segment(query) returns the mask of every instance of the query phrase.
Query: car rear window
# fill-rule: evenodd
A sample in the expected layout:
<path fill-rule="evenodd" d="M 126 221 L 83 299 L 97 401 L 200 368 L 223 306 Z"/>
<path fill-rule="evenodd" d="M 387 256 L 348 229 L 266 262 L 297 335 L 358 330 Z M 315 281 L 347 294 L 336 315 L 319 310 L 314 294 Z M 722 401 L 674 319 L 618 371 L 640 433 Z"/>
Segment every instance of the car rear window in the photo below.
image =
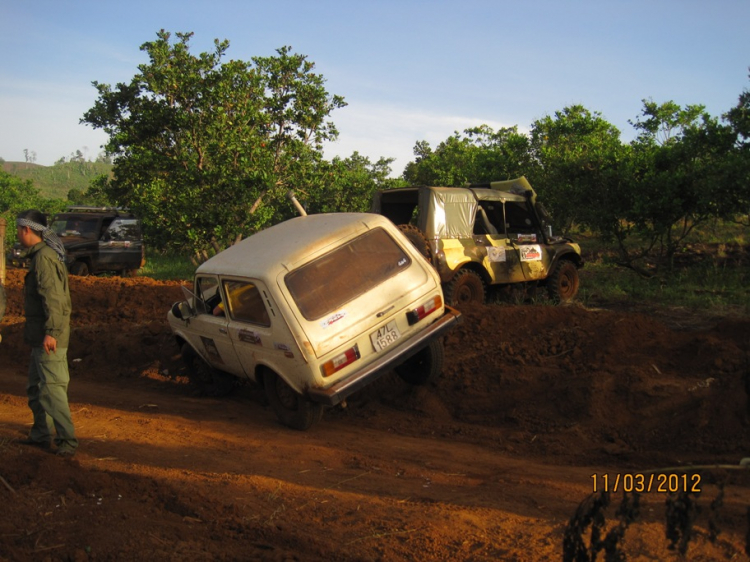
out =
<path fill-rule="evenodd" d="M 291 294 L 304 317 L 309 320 L 315 320 L 338 309 L 344 304 L 367 292 L 402 271 L 408 268 L 411 263 L 410 258 L 385 230 L 377 228 L 310 262 L 286 275 L 285 282 Z"/>

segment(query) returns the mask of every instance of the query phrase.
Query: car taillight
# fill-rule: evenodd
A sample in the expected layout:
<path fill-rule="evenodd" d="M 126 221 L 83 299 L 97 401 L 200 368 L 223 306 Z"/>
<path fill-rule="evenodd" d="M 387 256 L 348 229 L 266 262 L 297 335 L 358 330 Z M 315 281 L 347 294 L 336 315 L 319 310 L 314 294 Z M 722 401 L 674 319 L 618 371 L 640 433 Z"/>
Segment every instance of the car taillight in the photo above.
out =
<path fill-rule="evenodd" d="M 322 373 L 324 377 L 327 377 L 357 360 L 360 358 L 360 354 L 357 344 L 355 346 L 347 350 L 328 361 L 321 366 Z"/>
<path fill-rule="evenodd" d="M 442 296 L 437 295 L 415 309 L 410 311 L 406 314 L 409 325 L 412 325 L 418 322 L 442 306 Z"/>

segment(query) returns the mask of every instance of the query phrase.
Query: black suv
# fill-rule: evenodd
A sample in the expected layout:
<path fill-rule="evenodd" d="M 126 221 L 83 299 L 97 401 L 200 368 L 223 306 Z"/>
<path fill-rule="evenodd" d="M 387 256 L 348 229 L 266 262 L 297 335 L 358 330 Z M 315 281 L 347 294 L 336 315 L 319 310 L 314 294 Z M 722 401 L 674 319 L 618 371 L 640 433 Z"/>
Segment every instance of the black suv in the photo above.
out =
<path fill-rule="evenodd" d="M 71 275 L 83 276 L 104 272 L 116 272 L 122 275 L 134 275 L 145 263 L 145 248 L 143 240 L 140 221 L 126 209 L 106 207 L 93 207 L 75 206 L 55 216 L 50 224 L 50 228 L 59 236 L 66 250 L 66 263 Z M 23 249 L 17 243 L 13 249 L 9 260 L 11 265 L 17 267 L 28 267 L 28 260 L 22 256 Z"/>

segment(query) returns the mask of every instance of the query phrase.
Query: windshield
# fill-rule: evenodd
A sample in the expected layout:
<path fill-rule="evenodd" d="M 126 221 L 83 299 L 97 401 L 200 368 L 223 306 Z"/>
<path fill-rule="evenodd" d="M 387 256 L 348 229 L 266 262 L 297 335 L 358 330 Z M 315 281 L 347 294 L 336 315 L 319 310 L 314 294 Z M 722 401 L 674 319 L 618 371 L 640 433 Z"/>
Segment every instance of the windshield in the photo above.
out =
<path fill-rule="evenodd" d="M 71 236 L 95 239 L 99 238 L 98 227 L 98 219 L 94 218 L 77 217 L 75 218 L 64 218 L 55 220 L 51 225 L 51 229 L 60 237 L 71 237 Z"/>
<path fill-rule="evenodd" d="M 289 273 L 285 278 L 285 282 L 291 294 L 304 317 L 309 320 L 315 320 L 338 309 L 344 304 L 367 292 L 410 266 L 411 260 L 385 230 L 378 228 L 367 233 Z"/>

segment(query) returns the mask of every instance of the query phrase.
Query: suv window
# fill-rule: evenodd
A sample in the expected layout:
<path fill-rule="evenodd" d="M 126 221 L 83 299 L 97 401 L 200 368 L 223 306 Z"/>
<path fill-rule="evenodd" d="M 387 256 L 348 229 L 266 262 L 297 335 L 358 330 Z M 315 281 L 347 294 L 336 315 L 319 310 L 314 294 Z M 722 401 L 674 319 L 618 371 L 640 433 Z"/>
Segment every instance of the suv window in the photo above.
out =
<path fill-rule="evenodd" d="M 322 256 L 286 275 L 285 282 L 291 294 L 304 317 L 309 320 L 315 320 L 338 309 L 344 304 L 365 293 L 410 266 L 411 260 L 385 230 L 377 228 Z"/>
<path fill-rule="evenodd" d="M 58 236 L 63 237 L 78 236 L 90 239 L 96 239 L 99 237 L 98 228 L 99 222 L 97 218 L 75 217 L 56 219 L 52 224 L 51 228 Z"/>
<path fill-rule="evenodd" d="M 229 307 L 229 313 L 232 319 L 245 322 L 267 326 L 271 325 L 270 319 L 259 290 L 253 283 L 240 281 L 224 281 L 224 293 L 227 297 Z"/>
<path fill-rule="evenodd" d="M 530 233 L 535 232 L 534 222 L 531 217 L 529 210 L 525 205 L 516 203 L 508 203 L 506 206 L 506 215 L 507 227 L 509 232 L 515 232 Z"/>
<path fill-rule="evenodd" d="M 105 238 L 113 240 L 139 240 L 141 236 L 138 221 L 134 219 L 117 219 L 109 227 L 105 234 Z"/>

